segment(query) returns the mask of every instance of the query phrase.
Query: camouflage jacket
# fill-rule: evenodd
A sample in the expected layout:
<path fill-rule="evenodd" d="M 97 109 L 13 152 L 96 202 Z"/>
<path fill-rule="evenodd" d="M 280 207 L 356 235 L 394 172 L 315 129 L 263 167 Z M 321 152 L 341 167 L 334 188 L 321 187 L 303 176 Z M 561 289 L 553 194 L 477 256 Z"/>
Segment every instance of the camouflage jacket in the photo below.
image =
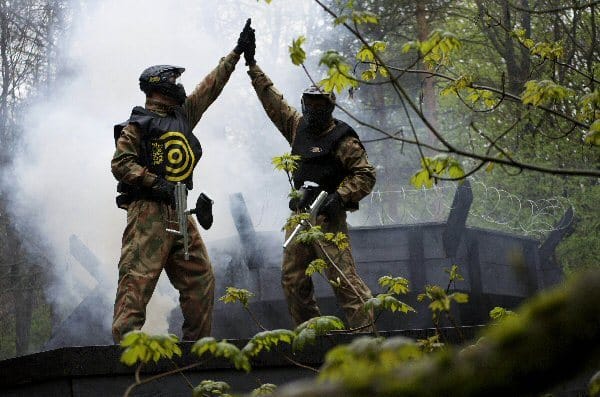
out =
<path fill-rule="evenodd" d="M 359 140 L 354 137 L 348 136 L 342 140 L 335 151 L 334 155 L 340 162 L 347 173 L 337 190 L 345 204 L 356 203 L 371 192 L 376 180 L 375 168 L 368 161 L 367 154 Z M 252 84 L 264 109 L 269 117 L 291 146 L 295 138 L 302 114 L 287 103 L 280 92 L 275 88 L 273 83 L 257 64 L 250 67 L 248 73 L 252 80 Z M 332 124 L 330 128 L 323 132 L 323 135 L 331 131 L 335 125 Z"/>
<path fill-rule="evenodd" d="M 116 149 L 111 162 L 111 171 L 116 179 L 132 185 L 151 187 L 157 176 L 138 163 L 138 156 L 142 134 L 138 126 L 134 124 L 128 124 L 122 131 L 116 143 Z M 231 75 L 240 56 L 232 52 L 220 60 L 218 66 L 205 77 L 195 88 L 182 105 L 191 129 L 195 127 L 204 113 L 220 94 Z M 147 99 L 145 109 L 155 112 L 161 116 L 165 116 L 169 111 L 169 106 L 155 100 Z"/>

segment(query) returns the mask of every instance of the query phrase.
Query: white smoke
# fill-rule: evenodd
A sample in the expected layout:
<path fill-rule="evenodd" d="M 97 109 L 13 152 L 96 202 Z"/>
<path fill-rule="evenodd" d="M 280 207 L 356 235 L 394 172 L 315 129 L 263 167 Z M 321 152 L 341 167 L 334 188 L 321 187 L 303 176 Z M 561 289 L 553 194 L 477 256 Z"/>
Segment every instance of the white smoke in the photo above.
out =
<path fill-rule="evenodd" d="M 12 194 L 12 212 L 40 245 L 49 249 L 45 254 L 53 265 L 54 281 L 49 298 L 55 305 L 73 307 L 84 298 L 75 286 L 82 283 L 92 288 L 96 281 L 75 261 L 69 259 L 69 236 L 76 235 L 95 253 L 104 267 L 99 271 L 108 287 L 106 294 L 114 301 L 122 232 L 125 225 L 125 212 L 116 208 L 114 202 L 116 182 L 110 172 L 110 160 L 114 152 L 113 125 L 127 119 L 133 106 L 143 104 L 144 98 L 137 81 L 140 72 L 149 65 L 166 63 L 187 67 L 181 79 L 188 92 L 217 65 L 219 59 L 231 51 L 247 18 L 252 17 L 257 37 L 257 61 L 292 104 L 298 106 L 301 89 L 310 83 L 302 70 L 289 62 L 286 45 L 305 32 L 309 18 L 314 18 L 314 7 L 306 1 L 278 0 L 270 5 L 252 0 L 155 1 L 108 0 L 80 6 L 81 13 L 75 16 L 71 42 L 65 43 L 64 54 L 68 71 L 45 101 L 34 106 L 27 115 L 23 142 L 13 168 L 4 174 L 3 184 Z M 202 190 L 215 200 L 215 223 L 212 229 L 201 233 L 206 242 L 236 234 L 229 212 L 228 195 L 237 192 L 243 193 L 257 230 L 278 230 L 287 215 L 285 198 L 289 189 L 285 176 L 272 169 L 270 158 L 290 150 L 287 143 L 267 118 L 254 93 L 242 58 L 222 94 L 206 113 L 194 131 L 201 141 L 205 154 L 195 171 L 193 201 Z M 157 333 L 166 331 L 166 315 L 177 303 L 176 292 L 162 279 L 148 308 L 149 318 L 147 329 Z"/>

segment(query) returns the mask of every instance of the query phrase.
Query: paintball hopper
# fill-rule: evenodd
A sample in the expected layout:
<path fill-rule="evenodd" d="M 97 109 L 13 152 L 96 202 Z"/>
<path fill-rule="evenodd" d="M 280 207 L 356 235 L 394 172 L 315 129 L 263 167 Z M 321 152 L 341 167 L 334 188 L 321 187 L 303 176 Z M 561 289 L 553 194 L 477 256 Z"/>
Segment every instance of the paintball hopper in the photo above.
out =
<path fill-rule="evenodd" d="M 196 207 L 189 212 L 195 214 L 200 225 L 206 230 L 210 229 L 213 223 L 213 217 L 212 210 L 213 200 L 204 193 L 201 193 L 196 202 Z"/>

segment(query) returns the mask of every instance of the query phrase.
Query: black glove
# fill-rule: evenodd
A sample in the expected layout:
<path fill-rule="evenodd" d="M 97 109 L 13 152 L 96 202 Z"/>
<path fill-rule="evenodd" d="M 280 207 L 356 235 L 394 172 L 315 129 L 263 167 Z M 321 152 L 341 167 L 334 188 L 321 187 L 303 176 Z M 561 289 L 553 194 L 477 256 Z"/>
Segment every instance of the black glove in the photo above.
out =
<path fill-rule="evenodd" d="M 250 31 L 249 35 L 250 41 L 247 47 L 244 51 L 244 55 L 245 63 L 248 66 L 252 66 L 256 64 L 255 55 L 256 44 L 255 37 L 255 31 L 254 29 L 250 29 Z"/>
<path fill-rule="evenodd" d="M 175 185 L 171 182 L 168 181 L 161 177 L 157 177 L 154 183 L 151 188 L 155 196 L 162 201 L 166 202 L 174 206 L 175 201 L 174 192 Z"/>
<path fill-rule="evenodd" d="M 238 54 L 238 55 L 244 53 L 245 60 L 247 65 L 252 65 L 256 63 L 254 59 L 255 49 L 255 40 L 254 29 L 250 28 L 251 21 L 250 17 L 246 22 L 245 26 L 240 34 L 236 47 L 234 48 L 234 52 Z"/>
<path fill-rule="evenodd" d="M 339 215 L 345 208 L 343 202 L 339 193 L 336 192 L 328 194 L 320 208 L 318 214 L 321 215 L 325 215 L 329 219 L 333 219 Z"/>

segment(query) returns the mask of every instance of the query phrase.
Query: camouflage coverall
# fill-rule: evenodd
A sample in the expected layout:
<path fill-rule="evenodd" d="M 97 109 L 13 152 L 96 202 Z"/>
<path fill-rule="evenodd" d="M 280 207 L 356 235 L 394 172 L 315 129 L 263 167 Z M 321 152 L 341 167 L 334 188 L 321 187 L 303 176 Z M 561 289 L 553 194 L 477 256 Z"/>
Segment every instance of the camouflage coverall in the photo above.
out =
<path fill-rule="evenodd" d="M 114 342 L 119 342 L 123 335 L 132 330 L 141 328 L 145 321 L 146 308 L 163 268 L 180 295 L 180 304 L 184 319 L 182 330 L 184 340 L 194 340 L 210 334 L 211 329 L 214 294 L 214 276 L 207 252 L 192 216 L 188 217 L 189 260 L 184 260 L 183 237 L 166 232 L 166 228 L 177 228 L 177 212 L 168 204 L 142 199 L 138 199 L 127 206 L 127 225 L 123 233 L 121 255 L 119 263 L 119 278 L 115 303 L 112 330 Z M 121 132 L 111 164 L 112 172 L 116 179 L 131 185 L 151 187 L 157 176 L 139 164 L 138 157 L 142 132 L 136 124 L 128 124 Z M 239 60 L 239 55 L 232 52 L 219 61 L 219 65 L 202 80 L 182 105 L 191 129 L 195 127 L 204 112 L 220 94 Z M 163 117 L 168 115 L 169 107 L 155 100 L 147 99 L 145 107 Z"/>
<path fill-rule="evenodd" d="M 320 312 L 314 297 L 314 288 L 311 278 L 305 274 L 306 267 L 312 260 L 320 258 L 328 262 L 324 252 L 317 244 L 309 245 L 293 242 L 285 249 L 282 266 L 282 285 L 287 301 L 290 314 L 297 325 L 313 317 L 320 316 Z M 370 290 L 357 273 L 350 246 L 341 252 L 334 244 L 324 244 L 325 251 L 334 261 L 349 281 L 351 286 L 330 264 L 326 271 L 326 277 L 331 280 L 340 279 L 342 286 L 334 288 L 334 293 L 346 316 L 349 325 L 355 328 L 364 326 L 370 322 L 370 315 L 363 308 L 362 302 L 372 297 Z M 366 152 L 356 137 L 347 136 L 341 140 L 334 153 L 342 165 L 346 174 L 337 191 L 345 204 L 356 203 L 370 193 L 375 183 L 375 169 L 368 161 Z M 268 116 L 290 144 L 294 141 L 302 114 L 288 104 L 272 82 L 256 64 L 247 71 L 252 80 L 252 84 Z M 317 218 L 317 224 L 321 226 L 323 231 L 333 233 L 342 232 L 348 235 L 348 227 L 346 221 L 346 212 L 342 211 L 336 219 L 327 219 L 321 215 Z M 323 132 L 323 135 L 333 130 L 334 124 Z M 291 232 L 287 231 L 286 240 Z"/>

